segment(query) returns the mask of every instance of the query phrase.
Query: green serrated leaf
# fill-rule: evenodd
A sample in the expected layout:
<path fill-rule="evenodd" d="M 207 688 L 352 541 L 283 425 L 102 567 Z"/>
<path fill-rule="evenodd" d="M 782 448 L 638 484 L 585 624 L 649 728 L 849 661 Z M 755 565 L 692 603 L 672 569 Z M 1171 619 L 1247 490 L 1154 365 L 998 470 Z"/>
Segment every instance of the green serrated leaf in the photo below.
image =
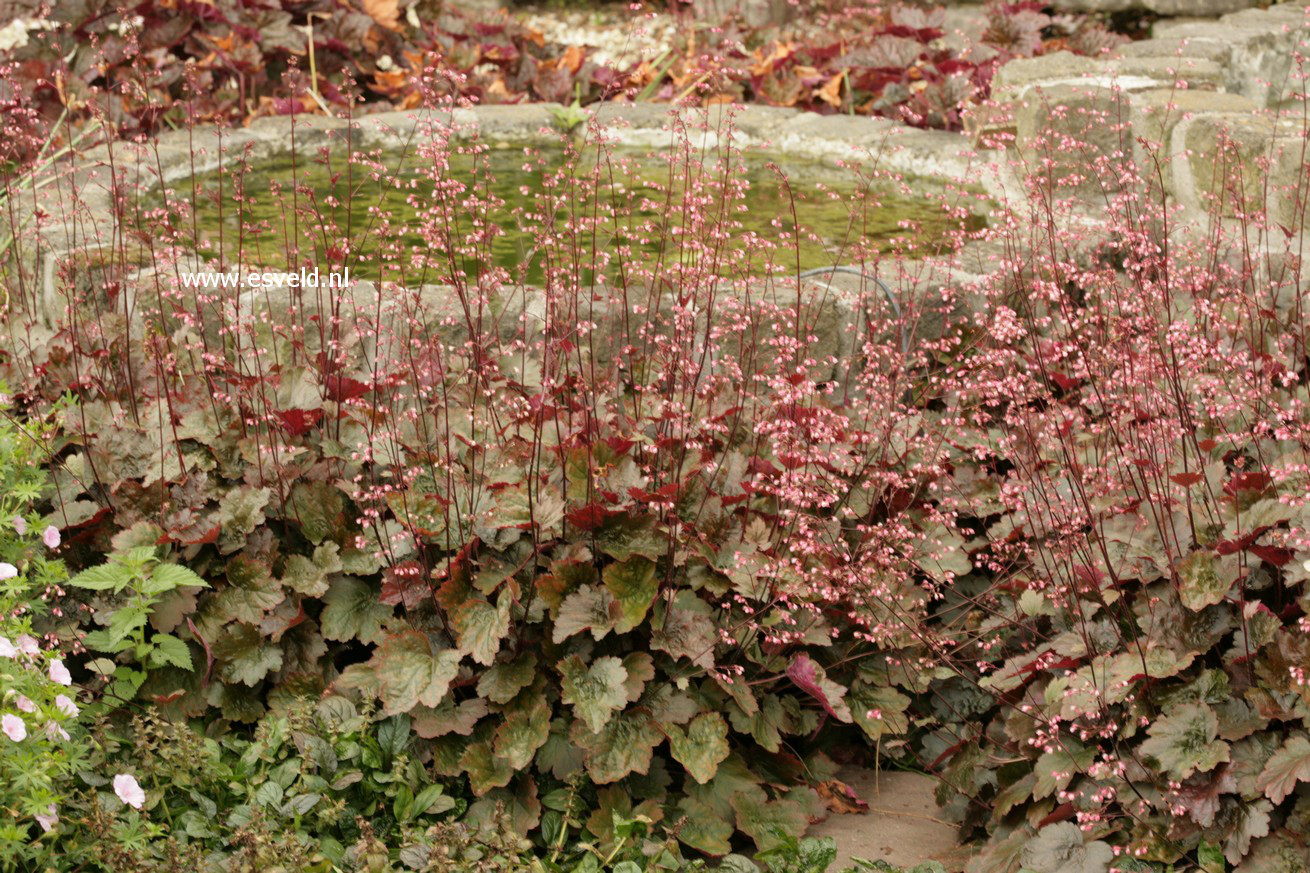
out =
<path fill-rule="evenodd" d="M 551 717 L 550 707 L 543 694 L 533 693 L 522 697 L 503 712 L 505 720 L 496 731 L 494 742 L 494 752 L 496 756 L 505 760 L 513 770 L 522 770 L 530 765 L 537 750 L 543 746 L 549 737 Z"/>
<path fill-rule="evenodd" d="M 418 704 L 435 707 L 441 703 L 458 671 L 461 654 L 455 649 L 433 650 L 428 636 L 420 631 L 412 629 L 387 637 L 380 646 L 373 659 L 384 709 L 389 714 L 408 712 Z"/>
<path fill-rule="evenodd" d="M 190 652 L 186 643 L 180 639 L 170 634 L 160 633 L 153 636 L 150 640 L 154 647 L 153 658 L 156 665 L 171 665 L 189 671 L 193 668 Z"/>
<path fill-rule="evenodd" d="M 208 588 L 210 584 L 193 571 L 180 565 L 172 564 L 157 564 L 150 574 L 150 580 L 154 583 L 161 585 L 160 592 L 169 591 L 179 588 Z"/>
<path fill-rule="evenodd" d="M 565 598 L 561 604 L 552 633 L 552 640 L 557 644 L 584 630 L 589 630 L 597 641 L 602 640 L 620 621 L 621 607 L 607 589 L 584 585 Z"/>
<path fill-rule="evenodd" d="M 504 704 L 512 700 L 522 689 L 531 685 L 536 676 L 537 658 L 530 652 L 525 652 L 512 661 L 496 664 L 486 671 L 479 680 L 476 689 L 479 696 L 484 697 L 495 704 Z"/>
<path fill-rule="evenodd" d="M 685 730 L 675 725 L 664 726 L 669 738 L 672 756 L 684 766 L 691 777 L 701 784 L 709 782 L 717 772 L 718 766 L 729 755 L 729 746 L 727 741 L 728 725 L 718 712 L 704 712 L 694 718 Z"/>
<path fill-rule="evenodd" d="M 1218 720 L 1212 708 L 1205 704 L 1195 703 L 1181 706 L 1157 719 L 1147 729 L 1148 737 L 1140 747 L 1141 753 L 1158 762 L 1159 767 L 1173 778 L 1181 780 L 1198 771 L 1207 772 L 1219 764 L 1229 760 L 1229 746 L 1217 738 Z"/>
<path fill-rule="evenodd" d="M 89 590 L 120 590 L 134 577 L 130 570 L 118 563 L 111 562 L 84 570 L 71 578 L 68 584 L 73 587 Z"/>
<path fill-rule="evenodd" d="M 620 712 L 608 720 L 599 732 L 590 732 L 582 720 L 575 721 L 571 734 L 574 743 L 584 750 L 584 762 L 591 780 L 599 785 L 613 783 L 633 773 L 646 774 L 649 770 L 654 748 L 664 740 L 664 736 L 648 715 L 639 710 Z"/>
<path fill-rule="evenodd" d="M 657 593 L 656 565 L 651 561 L 641 557 L 635 557 L 621 563 L 610 564 L 602 572 L 603 584 L 619 605 L 619 617 L 615 624 L 616 633 L 625 633 L 639 626 L 644 620 Z"/>
<path fill-rule="evenodd" d="M 1257 789 L 1277 805 L 1296 790 L 1297 782 L 1310 782 L 1310 740 L 1303 736 L 1293 736 L 1277 751 L 1270 757 L 1257 780 Z"/>
<path fill-rule="evenodd" d="M 559 662 L 558 667 L 562 677 L 562 701 L 573 706 L 575 715 L 585 723 L 591 732 L 597 732 L 608 722 L 615 711 L 620 709 L 627 703 L 627 672 L 619 658 L 606 656 L 597 659 L 589 667 L 578 655 L 572 655 Z"/>
<path fill-rule="evenodd" d="M 392 615 L 393 607 L 380 602 L 378 596 L 366 582 L 350 576 L 341 576 L 334 581 L 324 599 L 325 605 L 321 618 L 322 633 L 325 639 L 337 641 L 348 641 L 357 639 L 365 643 L 374 643 L 381 637 L 383 625 Z"/>
<path fill-rule="evenodd" d="M 218 665 L 219 675 L 228 682 L 237 682 L 250 686 L 258 685 L 270 672 L 280 668 L 283 660 L 283 653 L 280 647 L 263 639 L 258 629 L 249 625 L 235 623 L 230 625 L 212 647 L 213 653 Z"/>
<path fill-rule="evenodd" d="M 493 605 L 486 600 L 475 598 L 467 600 L 453 611 L 452 621 L 459 649 L 470 656 L 476 663 L 487 665 L 493 664 L 501 642 L 508 632 L 510 599 L 507 592 L 502 592 L 497 605 Z"/>

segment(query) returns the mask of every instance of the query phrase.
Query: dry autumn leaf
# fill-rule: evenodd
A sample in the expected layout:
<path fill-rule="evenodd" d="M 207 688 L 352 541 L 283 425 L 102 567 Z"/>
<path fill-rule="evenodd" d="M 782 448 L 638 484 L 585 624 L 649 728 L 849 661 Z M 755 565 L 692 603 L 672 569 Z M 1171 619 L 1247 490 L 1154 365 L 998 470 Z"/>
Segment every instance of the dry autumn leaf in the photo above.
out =
<path fill-rule="evenodd" d="M 840 814 L 862 814 L 868 811 L 868 804 L 855 791 L 851 786 L 837 779 L 831 779 L 818 783 L 817 792 L 824 801 L 830 811 Z"/>
<path fill-rule="evenodd" d="M 814 96 L 820 100 L 835 108 L 840 107 L 842 102 L 841 92 L 842 82 L 845 76 L 845 70 L 832 75 L 823 86 L 815 90 Z"/>
<path fill-rule="evenodd" d="M 361 0 L 363 11 L 371 17 L 382 27 L 392 30 L 399 30 L 399 0 Z"/>

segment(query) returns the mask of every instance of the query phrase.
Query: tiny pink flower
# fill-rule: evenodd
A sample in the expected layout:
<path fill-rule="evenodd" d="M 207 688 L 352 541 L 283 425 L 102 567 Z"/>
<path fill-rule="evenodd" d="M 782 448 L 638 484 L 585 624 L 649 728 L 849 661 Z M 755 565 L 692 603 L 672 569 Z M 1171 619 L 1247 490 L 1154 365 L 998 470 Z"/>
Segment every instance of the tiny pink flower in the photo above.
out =
<path fill-rule="evenodd" d="M 66 730 L 56 722 L 48 721 L 44 726 L 45 734 L 51 741 L 60 740 L 69 740 L 70 736 Z"/>
<path fill-rule="evenodd" d="M 27 534 L 28 527 L 25 519 L 21 516 L 15 516 L 12 521 L 15 532 L 21 536 Z"/>
<path fill-rule="evenodd" d="M 61 542 L 61 537 L 60 532 L 57 527 L 50 525 L 42 532 L 42 540 L 47 547 L 51 549 L 57 548 Z"/>
<path fill-rule="evenodd" d="M 55 699 L 55 705 L 58 710 L 65 715 L 71 717 L 76 716 L 79 710 L 75 702 L 65 694 L 58 694 Z"/>
<path fill-rule="evenodd" d="M 60 659 L 54 659 L 50 662 L 49 669 L 49 678 L 60 685 L 67 686 L 71 685 L 72 679 L 71 675 L 66 667 Z"/>
<path fill-rule="evenodd" d="M 16 641 L 19 651 L 28 655 L 38 655 L 40 650 L 37 640 L 33 637 L 27 634 L 23 634 L 18 637 Z"/>
<path fill-rule="evenodd" d="M 0 562 L 0 580 L 5 580 L 15 578 L 19 572 L 16 566 L 10 563 L 4 562 Z"/>
<path fill-rule="evenodd" d="M 7 658 L 11 659 L 17 657 L 19 651 L 9 639 L 4 637 L 0 637 L 0 658 Z"/>
<path fill-rule="evenodd" d="M 25 724 L 21 718 L 12 714 L 5 714 L 0 720 L 0 730 L 14 742 L 20 742 L 26 738 L 27 733 Z"/>
<path fill-rule="evenodd" d="M 36 814 L 35 819 L 41 827 L 43 831 L 47 833 L 53 829 L 54 825 L 58 823 L 59 819 L 57 812 L 56 805 L 52 803 L 48 806 L 48 814 Z"/>
<path fill-rule="evenodd" d="M 23 694 L 18 694 L 15 700 L 15 704 L 20 711 L 28 713 L 33 713 L 37 710 L 35 704 Z"/>
<path fill-rule="evenodd" d="M 115 793 L 122 802 L 137 809 L 141 808 L 145 799 L 145 793 L 133 775 L 127 774 L 117 774 L 113 780 L 113 788 Z"/>

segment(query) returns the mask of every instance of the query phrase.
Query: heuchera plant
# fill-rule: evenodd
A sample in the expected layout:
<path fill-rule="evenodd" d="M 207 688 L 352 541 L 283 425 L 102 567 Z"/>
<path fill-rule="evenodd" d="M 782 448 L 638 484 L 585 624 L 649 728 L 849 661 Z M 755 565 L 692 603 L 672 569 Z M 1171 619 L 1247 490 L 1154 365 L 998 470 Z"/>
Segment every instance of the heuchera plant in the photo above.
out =
<path fill-rule="evenodd" d="M 404 217 L 377 207 L 372 262 L 383 282 L 326 298 L 296 294 L 267 308 L 239 289 L 199 291 L 167 278 L 192 249 L 183 201 L 138 217 L 164 268 L 130 284 L 95 281 L 73 309 L 102 313 L 52 337 L 22 391 L 35 404 L 57 384 L 77 384 L 81 402 L 61 416 L 71 440 L 57 473 L 56 511 L 79 555 L 120 555 L 76 577 L 90 610 L 54 628 L 91 648 L 87 681 L 173 714 L 248 723 L 295 697 L 345 696 L 408 719 L 439 775 L 466 783 L 476 797 L 509 808 L 524 832 L 541 827 L 544 798 L 585 772 L 591 831 L 608 841 L 614 812 L 671 826 L 685 846 L 722 856 L 738 831 L 765 849 L 823 812 L 817 788 L 834 776 L 833 737 L 885 737 L 907 729 L 905 711 L 919 643 L 904 616 L 920 615 L 936 584 L 970 568 L 950 519 L 915 495 L 943 447 L 923 430 L 909 371 L 929 358 L 905 359 L 903 335 L 842 313 L 888 309 L 884 293 L 865 281 L 844 310 L 827 282 L 754 277 L 786 272 L 796 234 L 742 244 L 730 234 L 745 185 L 729 128 L 714 172 L 681 129 L 665 187 L 616 205 L 603 133 L 544 179 L 542 201 L 515 206 L 513 216 L 549 244 L 533 255 L 545 281 L 533 291 L 488 257 L 498 204 L 476 159 L 470 179 L 448 172 L 450 154 L 485 149 L 449 123 L 424 127 L 416 162 L 432 186 Z M 351 228 L 330 203 L 303 189 L 271 192 L 309 233 L 291 237 L 292 259 L 338 269 L 353 258 Z M 341 168 L 380 187 L 409 183 L 372 155 L 356 153 Z M 243 265 L 264 242 L 260 227 L 244 228 L 218 258 Z M 867 358 L 901 365 L 853 370 L 831 338 L 842 335 Z M 130 328 L 118 309 L 138 299 L 151 328 Z M 857 231 L 843 250 L 860 257 Z M 918 303 L 902 308 L 911 330 Z"/>

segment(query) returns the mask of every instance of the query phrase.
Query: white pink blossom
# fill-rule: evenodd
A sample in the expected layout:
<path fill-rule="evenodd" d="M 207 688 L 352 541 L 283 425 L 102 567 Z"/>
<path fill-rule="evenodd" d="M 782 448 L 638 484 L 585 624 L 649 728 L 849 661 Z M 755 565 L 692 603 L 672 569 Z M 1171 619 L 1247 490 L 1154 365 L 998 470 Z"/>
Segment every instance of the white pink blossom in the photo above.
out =
<path fill-rule="evenodd" d="M 4 562 L 0 562 L 0 580 L 5 580 L 15 578 L 19 572 L 16 566 L 10 563 Z"/>
<path fill-rule="evenodd" d="M 26 520 L 21 516 L 15 516 L 12 521 L 14 529 L 20 536 L 25 535 L 28 529 Z"/>
<path fill-rule="evenodd" d="M 75 702 L 65 694 L 58 694 L 55 699 L 55 705 L 58 710 L 65 715 L 71 717 L 76 716 L 79 710 Z"/>
<path fill-rule="evenodd" d="M 145 799 L 145 794 L 135 777 L 129 774 L 117 774 L 113 780 L 113 789 L 115 793 L 122 802 L 137 809 L 141 809 Z"/>
<path fill-rule="evenodd" d="M 53 549 L 57 548 L 61 542 L 61 537 L 59 529 L 52 525 L 46 527 L 42 534 L 42 541 L 48 548 Z"/>
<path fill-rule="evenodd" d="M 35 704 L 28 698 L 24 695 L 20 693 L 15 697 L 15 704 L 20 711 L 28 713 L 33 713 L 37 710 Z"/>
<path fill-rule="evenodd" d="M 14 742 L 21 742 L 26 738 L 27 734 L 26 726 L 23 720 L 18 716 L 11 714 L 5 714 L 0 720 L 0 730 Z"/>
<path fill-rule="evenodd" d="M 71 686 L 72 679 L 71 675 L 61 659 L 54 659 L 50 661 L 49 670 L 49 677 L 52 681 L 64 686 Z"/>
<path fill-rule="evenodd" d="M 52 803 L 47 807 L 47 813 L 43 814 L 36 814 L 35 819 L 44 832 L 50 832 L 59 820 L 56 805 Z"/>
<path fill-rule="evenodd" d="M 39 654 L 40 650 L 38 641 L 33 637 L 27 634 L 21 634 L 16 641 L 19 651 L 28 655 L 35 655 Z"/>
<path fill-rule="evenodd" d="M 7 637 L 0 637 L 0 658 L 16 658 L 19 653 L 18 649 Z"/>

